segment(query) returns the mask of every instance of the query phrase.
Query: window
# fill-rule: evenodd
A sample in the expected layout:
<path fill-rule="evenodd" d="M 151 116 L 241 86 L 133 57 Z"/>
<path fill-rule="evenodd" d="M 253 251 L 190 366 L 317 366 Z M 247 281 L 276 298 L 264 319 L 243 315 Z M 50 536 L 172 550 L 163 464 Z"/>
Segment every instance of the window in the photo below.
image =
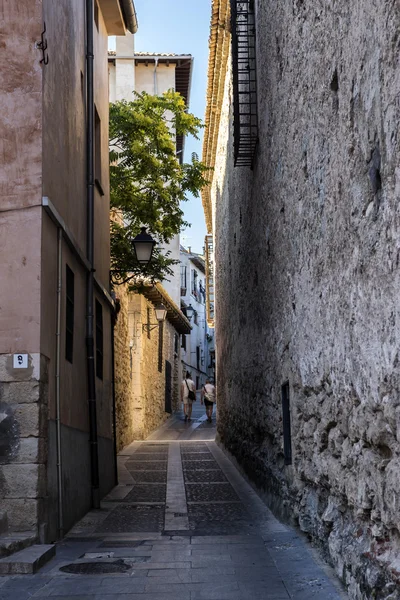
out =
<path fill-rule="evenodd" d="M 198 315 L 197 311 L 194 311 L 193 316 L 194 324 L 197 325 L 198 325 Z"/>
<path fill-rule="evenodd" d="M 101 165 L 102 161 L 101 152 L 101 122 L 96 106 L 95 109 L 95 129 L 94 133 L 95 141 L 95 158 L 94 156 L 95 164 L 95 183 L 98 190 L 103 197 L 104 193 L 101 182 L 102 180 L 102 172 Z"/>
<path fill-rule="evenodd" d="M 182 265 L 181 266 L 180 270 L 181 280 L 181 286 L 180 284 L 181 290 L 181 296 L 185 296 L 187 292 L 187 267 Z"/>
<path fill-rule="evenodd" d="M 103 321 L 102 306 L 100 302 L 96 300 L 95 305 L 96 336 L 96 374 L 99 379 L 103 380 Z"/>
<path fill-rule="evenodd" d="M 74 327 L 74 273 L 67 264 L 66 266 L 66 329 L 65 352 L 65 358 L 71 363 L 73 363 L 73 349 Z"/>
<path fill-rule="evenodd" d="M 179 336 L 176 332 L 174 335 L 174 351 L 175 355 L 178 355 L 179 349 Z"/>
<path fill-rule="evenodd" d="M 202 281 L 200 281 L 199 284 L 199 301 L 204 304 L 205 304 L 205 295 L 206 291 Z"/>
<path fill-rule="evenodd" d="M 284 454 L 285 465 L 289 465 L 292 464 L 291 432 L 290 415 L 290 397 L 289 382 L 287 382 L 281 387 L 282 397 L 282 405 L 283 427 Z"/>
<path fill-rule="evenodd" d="M 194 269 L 192 269 L 191 289 L 191 294 L 195 297 L 197 298 L 198 291 L 197 287 L 197 283 L 198 275 L 196 270 Z"/>
<path fill-rule="evenodd" d="M 200 346 L 196 346 L 196 366 L 197 370 L 200 370 Z"/>
<path fill-rule="evenodd" d="M 181 342 L 181 348 L 183 348 L 186 352 L 186 335 L 182 335 Z"/>

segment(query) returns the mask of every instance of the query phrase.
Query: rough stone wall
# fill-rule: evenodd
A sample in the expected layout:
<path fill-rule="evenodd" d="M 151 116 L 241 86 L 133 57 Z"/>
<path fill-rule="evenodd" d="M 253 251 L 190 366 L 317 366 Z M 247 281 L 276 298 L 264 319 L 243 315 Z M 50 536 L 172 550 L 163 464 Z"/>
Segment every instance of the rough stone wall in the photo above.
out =
<path fill-rule="evenodd" d="M 117 295 L 120 302 L 120 309 L 114 331 L 114 375 L 116 418 L 117 452 L 121 450 L 133 440 L 133 420 L 131 396 L 130 359 L 128 320 L 128 306 L 129 294 L 126 286 L 118 286 Z"/>
<path fill-rule="evenodd" d="M 11 531 L 31 531 L 38 532 L 38 525 L 46 521 L 45 510 L 45 490 L 47 450 L 47 385 L 48 361 L 37 354 L 29 355 L 28 369 L 13 369 L 13 355 L 1 354 L 0 359 L 0 499 L 1 509 L 8 515 L 8 524 Z"/>
<path fill-rule="evenodd" d="M 399 55 L 400 10 L 397 2 L 368 0 L 295 2 L 257 2 L 259 145 L 253 170 L 233 168 L 232 149 L 230 73 L 228 74 L 213 186 L 216 277 L 217 366 L 220 439 L 261 486 L 279 511 L 292 518 L 319 544 L 346 584 L 353 599 L 397 599 L 399 595 L 400 456 L 399 349 L 400 224 L 398 215 L 400 138 L 398 133 L 400 88 Z M 281 386 L 288 380 L 290 393 L 293 465 L 284 465 L 282 425 Z"/>
<path fill-rule="evenodd" d="M 165 360 L 170 360 L 172 368 L 172 391 L 178 384 L 174 377 L 174 337 L 175 329 L 168 321 L 164 321 L 162 372 L 158 371 L 158 356 L 159 340 L 158 327 L 150 331 L 150 340 L 147 336 L 147 331 L 142 332 L 142 324 L 147 323 L 147 309 L 150 308 L 150 323 L 156 323 L 154 312 L 154 305 L 142 296 L 139 316 L 136 304 L 136 323 L 137 331 L 142 335 L 139 339 L 140 353 L 139 359 L 139 347 L 134 350 L 133 355 L 140 383 L 140 387 L 135 399 L 141 425 L 137 439 L 144 439 L 169 417 L 165 410 Z"/>
<path fill-rule="evenodd" d="M 174 353 L 174 341 L 175 329 L 169 321 L 164 322 L 162 372 L 158 371 L 158 328 L 153 328 L 148 339 L 147 330 L 143 330 L 143 325 L 147 323 L 147 312 L 149 308 L 151 324 L 155 324 L 154 305 L 142 295 L 128 292 L 122 287 L 118 289 L 121 306 L 115 331 L 115 376 L 117 439 L 118 451 L 133 441 L 144 439 L 169 417 L 165 410 L 165 360 L 171 362 L 172 374 L 171 393 L 173 411 L 177 410 L 179 403 L 179 375 L 180 355 Z"/>

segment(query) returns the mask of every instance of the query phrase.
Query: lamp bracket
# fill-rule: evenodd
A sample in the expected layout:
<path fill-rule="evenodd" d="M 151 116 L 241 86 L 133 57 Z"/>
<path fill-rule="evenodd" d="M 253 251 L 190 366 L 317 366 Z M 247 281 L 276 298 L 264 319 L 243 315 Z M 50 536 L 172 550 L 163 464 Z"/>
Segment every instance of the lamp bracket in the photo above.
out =
<path fill-rule="evenodd" d="M 146 324 L 148 323 L 142 324 L 142 330 L 143 332 L 146 331 L 150 332 L 151 331 L 158 327 L 159 327 L 161 322 L 156 323 L 158 324 Z"/>

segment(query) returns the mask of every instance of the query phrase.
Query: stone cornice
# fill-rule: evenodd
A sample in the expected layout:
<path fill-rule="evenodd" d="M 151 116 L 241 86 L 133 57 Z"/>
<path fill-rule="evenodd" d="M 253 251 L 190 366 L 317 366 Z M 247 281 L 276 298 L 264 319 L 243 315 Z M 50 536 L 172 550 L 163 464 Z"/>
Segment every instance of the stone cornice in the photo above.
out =
<path fill-rule="evenodd" d="M 230 7 L 229 0 L 212 0 L 212 11 L 210 31 L 209 49 L 208 80 L 206 102 L 205 127 L 203 146 L 202 161 L 209 167 L 213 169 L 215 165 L 218 136 L 220 120 L 230 43 Z M 202 190 L 202 200 L 208 234 L 212 232 L 211 183 Z"/>

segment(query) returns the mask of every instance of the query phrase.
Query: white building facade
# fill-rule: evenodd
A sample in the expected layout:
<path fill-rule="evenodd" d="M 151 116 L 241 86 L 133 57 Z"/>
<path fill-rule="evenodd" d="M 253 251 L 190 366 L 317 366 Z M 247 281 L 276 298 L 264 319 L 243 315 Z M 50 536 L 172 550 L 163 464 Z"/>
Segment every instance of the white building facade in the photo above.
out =
<path fill-rule="evenodd" d="M 172 89 L 181 94 L 187 106 L 189 105 L 190 88 L 193 59 L 192 55 L 180 55 L 165 53 L 134 52 L 134 34 L 126 38 L 116 37 L 116 50 L 109 52 L 109 92 L 110 102 L 121 100 L 133 101 L 135 97 L 135 92 L 156 95 L 160 95 Z M 169 280 L 163 281 L 163 287 L 174 302 L 179 306 L 180 300 L 180 277 L 179 264 L 172 266 L 173 274 Z M 179 261 L 180 257 L 180 238 L 177 234 L 164 248 L 166 253 L 170 251 L 170 258 Z M 178 159 L 183 161 L 184 141 L 184 136 L 177 136 L 176 142 Z"/>
<path fill-rule="evenodd" d="M 189 371 L 196 385 L 196 389 L 200 389 L 204 384 L 207 377 L 215 378 L 215 358 L 213 329 L 208 328 L 206 313 L 206 277 L 204 256 L 191 252 L 190 248 L 186 249 L 181 246 L 180 255 L 180 283 L 181 309 L 190 319 L 192 330 L 190 334 L 181 336 L 181 351 L 182 373 Z"/>

